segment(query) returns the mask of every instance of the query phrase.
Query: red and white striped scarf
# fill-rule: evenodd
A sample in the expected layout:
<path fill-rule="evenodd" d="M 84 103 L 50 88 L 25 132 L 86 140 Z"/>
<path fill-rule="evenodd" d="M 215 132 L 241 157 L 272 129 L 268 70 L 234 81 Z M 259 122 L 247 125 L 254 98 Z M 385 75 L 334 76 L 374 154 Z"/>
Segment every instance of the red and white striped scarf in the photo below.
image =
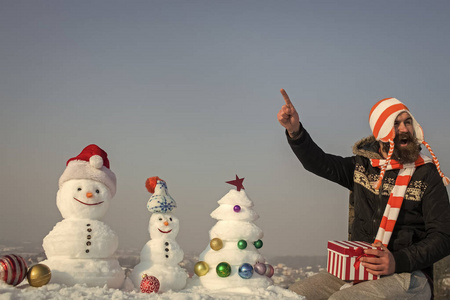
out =
<path fill-rule="evenodd" d="M 396 179 L 394 188 L 393 188 L 388 200 L 374 243 L 378 242 L 382 242 L 383 245 L 387 247 L 393 231 L 396 221 L 398 217 L 405 193 L 412 176 L 416 168 L 417 167 L 427 163 L 432 163 L 432 159 L 426 156 L 421 153 L 418 159 L 414 163 L 402 164 L 397 161 L 391 159 L 386 166 L 386 171 L 398 169 L 400 170 Z M 371 159 L 372 166 L 381 168 L 386 164 L 386 160 L 382 159 Z"/>

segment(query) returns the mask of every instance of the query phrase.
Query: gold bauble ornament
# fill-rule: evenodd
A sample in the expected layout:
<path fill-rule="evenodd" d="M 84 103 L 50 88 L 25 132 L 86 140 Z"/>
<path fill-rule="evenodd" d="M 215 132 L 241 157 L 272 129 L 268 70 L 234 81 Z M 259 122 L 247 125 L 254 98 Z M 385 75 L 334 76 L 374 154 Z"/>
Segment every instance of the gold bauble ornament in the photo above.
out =
<path fill-rule="evenodd" d="M 195 264 L 194 269 L 195 274 L 200 277 L 201 276 L 203 276 L 207 274 L 209 270 L 209 266 L 206 262 L 202 261 L 200 261 Z"/>
<path fill-rule="evenodd" d="M 213 250 L 217 251 L 223 248 L 223 243 L 221 239 L 219 238 L 213 238 L 210 242 L 210 246 Z"/>
<path fill-rule="evenodd" d="M 51 271 L 49 267 L 43 264 L 36 264 L 31 267 L 28 271 L 27 276 L 28 281 L 30 286 L 36 287 L 40 287 L 47 284 L 50 281 L 51 277 Z"/>

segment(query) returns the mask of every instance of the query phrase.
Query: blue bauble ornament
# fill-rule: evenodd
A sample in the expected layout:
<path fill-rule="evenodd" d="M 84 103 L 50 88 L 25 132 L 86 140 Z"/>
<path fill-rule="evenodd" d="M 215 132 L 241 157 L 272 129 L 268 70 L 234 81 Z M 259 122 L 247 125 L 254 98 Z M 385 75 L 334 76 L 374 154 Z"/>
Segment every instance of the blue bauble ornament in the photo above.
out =
<path fill-rule="evenodd" d="M 239 267 L 238 272 L 239 276 L 244 279 L 248 279 L 252 277 L 253 275 L 253 269 L 252 265 L 248 264 L 249 263 L 244 263 Z"/>

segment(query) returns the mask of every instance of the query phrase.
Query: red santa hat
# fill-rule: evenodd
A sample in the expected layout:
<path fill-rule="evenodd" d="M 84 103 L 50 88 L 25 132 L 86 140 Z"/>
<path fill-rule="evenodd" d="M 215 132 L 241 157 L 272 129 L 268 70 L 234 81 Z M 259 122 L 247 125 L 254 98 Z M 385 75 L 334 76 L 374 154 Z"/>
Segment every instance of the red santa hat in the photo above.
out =
<path fill-rule="evenodd" d="M 59 187 L 61 188 L 62 184 L 67 181 L 73 179 L 91 179 L 105 184 L 109 189 L 113 197 L 116 192 L 116 176 L 110 169 L 109 161 L 107 157 L 107 153 L 95 144 L 91 144 L 84 148 L 81 153 L 77 156 L 69 159 L 66 164 L 66 168 L 61 176 L 59 180 Z"/>
<path fill-rule="evenodd" d="M 439 173 L 442 178 L 445 185 L 449 185 L 449 180 L 441 171 L 439 162 L 430 146 L 424 139 L 423 129 L 405 105 L 396 98 L 387 98 L 379 101 L 371 109 L 369 117 L 369 124 L 376 140 L 381 141 L 386 143 L 389 142 L 390 146 L 387 156 L 385 165 L 381 168 L 380 177 L 375 187 L 377 190 L 380 186 L 386 169 L 386 167 L 391 159 L 394 149 L 395 127 L 394 128 L 395 121 L 398 115 L 406 111 L 411 116 L 416 137 L 419 143 L 424 144 L 432 156 L 433 162 L 436 166 Z"/>

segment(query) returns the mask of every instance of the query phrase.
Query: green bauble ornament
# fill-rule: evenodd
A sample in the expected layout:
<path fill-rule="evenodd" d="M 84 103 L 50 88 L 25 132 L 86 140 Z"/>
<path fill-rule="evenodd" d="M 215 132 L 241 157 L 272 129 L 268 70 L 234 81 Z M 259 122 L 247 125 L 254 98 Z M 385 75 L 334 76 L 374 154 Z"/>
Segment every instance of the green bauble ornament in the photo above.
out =
<path fill-rule="evenodd" d="M 254 244 L 255 248 L 259 249 L 262 248 L 263 244 L 262 240 L 257 240 L 259 241 L 255 241 Z"/>
<path fill-rule="evenodd" d="M 231 273 L 231 266 L 226 262 L 222 262 L 218 264 L 216 268 L 217 275 L 220 277 L 228 277 Z"/>
<path fill-rule="evenodd" d="M 242 249 L 246 249 L 247 245 L 247 242 L 244 240 L 239 240 L 237 244 L 238 248 L 242 250 Z"/>

